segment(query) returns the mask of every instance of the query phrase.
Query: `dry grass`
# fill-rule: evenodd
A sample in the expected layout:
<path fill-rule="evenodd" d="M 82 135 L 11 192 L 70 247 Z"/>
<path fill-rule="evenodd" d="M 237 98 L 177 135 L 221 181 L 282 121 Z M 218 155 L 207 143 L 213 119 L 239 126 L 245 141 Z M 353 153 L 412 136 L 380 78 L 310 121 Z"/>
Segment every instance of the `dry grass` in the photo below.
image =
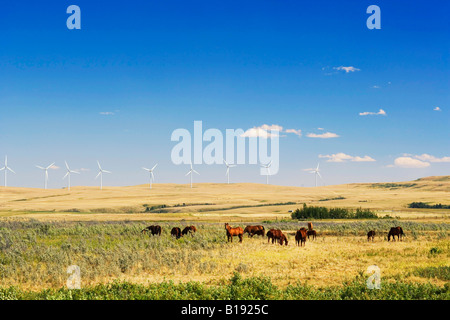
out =
<path fill-rule="evenodd" d="M 37 219 L 80 220 L 168 220 L 187 219 L 207 221 L 215 221 L 224 217 L 232 221 L 289 218 L 288 210 L 294 210 L 304 203 L 329 207 L 366 208 L 377 210 L 379 214 L 411 219 L 446 219 L 450 210 L 407 209 L 407 204 L 416 201 L 435 203 L 448 203 L 450 188 L 450 177 L 428 177 L 420 180 L 390 184 L 350 184 L 312 188 L 290 187 L 245 183 L 228 185 L 224 184 L 197 184 L 191 189 L 188 185 L 166 184 L 155 184 L 153 189 L 149 190 L 147 185 L 124 187 L 107 187 L 101 190 L 95 187 L 74 187 L 70 192 L 63 189 L 53 189 L 49 190 L 25 188 L 0 188 L 0 217 L 23 216 L 31 214 Z M 146 209 L 161 205 L 166 207 L 145 213 Z M 163 216 L 153 213 L 163 212 Z"/>

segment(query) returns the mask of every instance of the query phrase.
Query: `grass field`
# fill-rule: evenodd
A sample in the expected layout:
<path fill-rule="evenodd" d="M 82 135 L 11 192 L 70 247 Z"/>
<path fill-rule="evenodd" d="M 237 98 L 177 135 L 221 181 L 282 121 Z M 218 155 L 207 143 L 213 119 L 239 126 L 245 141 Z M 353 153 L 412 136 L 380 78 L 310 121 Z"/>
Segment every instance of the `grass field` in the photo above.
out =
<path fill-rule="evenodd" d="M 253 298 L 256 293 L 238 296 L 235 290 L 244 283 L 264 287 L 260 298 L 289 299 L 309 298 L 314 299 L 378 299 L 449 298 L 450 253 L 448 209 L 408 209 L 408 204 L 415 201 L 449 204 L 450 177 L 433 177 L 406 183 L 386 184 L 360 184 L 314 188 L 300 188 L 247 184 L 230 185 L 200 184 L 191 190 L 183 185 L 155 185 L 152 191 L 143 186 L 98 189 L 78 187 L 72 191 L 11 188 L 0 188 L 0 298 L 120 298 L 127 287 L 131 298 L 196 298 L 200 299 Z M 364 220 L 313 220 L 318 237 L 301 248 L 295 246 L 294 235 L 298 228 L 306 225 L 306 221 L 291 220 L 289 212 L 305 204 L 329 207 L 370 208 L 386 219 Z M 259 222 L 267 228 L 280 228 L 288 236 L 289 246 L 267 243 L 267 238 L 245 236 L 243 243 L 227 243 L 223 222 L 231 222 L 233 226 Z M 365 280 L 370 276 L 366 268 L 376 264 L 381 270 L 382 291 L 370 293 L 365 286 Z M 82 290 L 74 292 L 65 288 L 70 264 L 80 266 Z M 169 235 L 173 226 L 183 227 L 191 224 L 197 225 L 198 233 L 176 240 Z M 387 242 L 386 237 L 389 227 L 401 225 L 407 236 L 402 242 Z M 139 232 L 155 220 L 164 230 L 160 237 L 152 237 Z M 377 230 L 375 242 L 367 242 L 367 230 Z M 157 294 L 163 287 L 167 295 Z"/>

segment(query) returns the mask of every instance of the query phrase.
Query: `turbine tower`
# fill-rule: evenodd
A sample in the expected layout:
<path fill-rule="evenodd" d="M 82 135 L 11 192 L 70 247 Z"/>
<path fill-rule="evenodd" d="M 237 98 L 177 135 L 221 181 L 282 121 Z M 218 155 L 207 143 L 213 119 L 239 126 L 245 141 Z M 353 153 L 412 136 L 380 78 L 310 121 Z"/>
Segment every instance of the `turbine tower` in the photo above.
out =
<path fill-rule="evenodd" d="M 102 169 L 100 164 L 98 160 L 97 159 L 97 163 L 98 165 L 99 171 L 95 179 L 97 179 L 99 175 L 100 177 L 100 190 L 102 190 L 103 183 L 102 182 L 103 173 L 111 173 L 110 171 L 104 170 Z"/>
<path fill-rule="evenodd" d="M 270 174 L 270 167 L 272 163 L 272 161 L 271 161 L 266 165 L 262 165 L 260 166 L 267 169 L 266 180 L 266 184 L 269 184 L 268 177 Z"/>
<path fill-rule="evenodd" d="M 320 174 L 319 167 L 319 162 L 315 170 L 311 171 L 310 172 L 310 173 L 314 173 L 315 175 L 315 187 L 317 187 L 317 176 L 318 176 L 323 180 Z"/>
<path fill-rule="evenodd" d="M 68 190 L 70 191 L 71 186 L 71 182 L 70 178 L 72 173 L 79 174 L 80 174 L 79 172 L 72 170 L 71 171 L 66 161 L 65 162 L 65 163 L 67 171 L 63 178 L 64 180 L 67 176 L 68 178 Z"/>
<path fill-rule="evenodd" d="M 154 176 L 153 172 L 156 167 L 159 164 L 157 164 L 151 169 L 149 169 L 144 167 L 141 169 L 143 169 L 149 172 L 150 178 L 150 189 L 152 189 L 152 181 L 154 181 Z"/>
<path fill-rule="evenodd" d="M 37 166 L 36 164 L 36 167 L 45 171 L 44 182 L 44 188 L 47 189 L 48 179 L 48 169 L 52 167 L 55 164 L 53 163 L 48 166 L 44 168 L 45 167 Z"/>
<path fill-rule="evenodd" d="M 190 169 L 188 173 L 186 174 L 187 175 L 185 176 L 190 175 L 190 185 L 192 189 L 192 174 L 195 173 L 199 175 L 200 175 L 197 171 L 193 169 L 192 164 L 191 162 L 190 167 Z"/>
<path fill-rule="evenodd" d="M 230 182 L 229 176 L 230 170 L 230 168 L 235 167 L 236 167 L 236 165 L 232 165 L 227 163 L 224 158 L 223 160 L 227 168 L 226 172 L 227 178 L 227 184 L 231 183 Z"/>
<path fill-rule="evenodd" d="M 5 156 L 5 163 L 3 168 L 0 168 L 0 171 L 5 170 L 4 177 L 4 186 L 7 187 L 7 171 L 9 170 L 11 172 L 15 174 L 15 173 L 9 166 L 8 168 L 7 161 L 7 156 Z"/>

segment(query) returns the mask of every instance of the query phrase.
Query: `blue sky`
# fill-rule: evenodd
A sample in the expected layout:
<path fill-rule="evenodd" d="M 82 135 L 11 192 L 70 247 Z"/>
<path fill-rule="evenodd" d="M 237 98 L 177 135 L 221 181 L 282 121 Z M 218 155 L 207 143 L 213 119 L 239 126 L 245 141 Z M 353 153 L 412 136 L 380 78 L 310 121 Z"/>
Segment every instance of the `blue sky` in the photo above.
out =
<path fill-rule="evenodd" d="M 204 129 L 248 129 L 265 125 L 277 125 L 287 129 L 301 130 L 301 136 L 286 132 L 280 139 L 280 171 L 269 180 L 275 185 L 314 186 L 314 176 L 306 171 L 320 163 L 325 184 L 408 180 L 425 176 L 450 174 L 449 122 L 450 80 L 450 4 L 445 1 L 129 1 L 77 1 L 72 2 L 60 1 L 20 1 L 2 4 L 0 17 L 0 159 L 7 155 L 16 175 L 9 175 L 8 184 L 12 186 L 42 187 L 44 174 L 34 165 L 45 166 L 55 161 L 59 169 L 50 170 L 49 188 L 64 187 L 64 159 L 75 169 L 83 169 L 82 174 L 72 178 L 73 185 L 96 185 L 96 159 L 113 174 L 104 177 L 104 185 L 133 185 L 147 182 L 147 174 L 140 168 L 158 163 L 155 182 L 187 183 L 188 165 L 173 165 L 169 154 L 176 143 L 170 141 L 171 132 L 179 127 L 193 130 L 193 120 L 202 120 Z M 200 182 L 226 182 L 224 165 L 200 165 L 195 168 L 202 174 L 194 179 Z M 241 165 L 231 171 L 233 182 L 265 182 L 256 165 Z M 368 30 L 366 8 L 373 3 L 381 7 L 381 30 Z M 66 8 L 73 3 L 81 8 L 81 30 L 68 30 Z M 378 113 L 381 108 L 386 114 L 359 115 L 365 112 Z M 334 137 L 323 139 L 325 132 Z"/>

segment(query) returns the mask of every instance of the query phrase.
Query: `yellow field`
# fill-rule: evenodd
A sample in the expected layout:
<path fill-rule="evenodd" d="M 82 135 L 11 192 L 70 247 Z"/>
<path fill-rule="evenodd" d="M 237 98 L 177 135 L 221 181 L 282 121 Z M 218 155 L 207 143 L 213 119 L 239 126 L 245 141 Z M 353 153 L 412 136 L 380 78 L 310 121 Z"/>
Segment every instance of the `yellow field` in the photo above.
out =
<path fill-rule="evenodd" d="M 37 265 L 19 267 L 1 281 L 0 285 L 17 285 L 28 289 L 39 290 L 43 288 L 65 286 L 67 257 L 63 248 L 71 248 L 70 263 L 78 264 L 91 276 L 84 280 L 85 285 L 106 282 L 116 279 L 142 283 L 170 280 L 179 281 L 196 280 L 211 284 L 219 284 L 237 271 L 246 276 L 268 275 L 277 285 L 284 286 L 300 281 L 319 286 L 338 285 L 366 271 L 368 266 L 375 265 L 381 267 L 383 279 L 431 283 L 442 286 L 446 281 L 441 278 L 417 277 L 417 270 L 421 268 L 444 268 L 449 265 L 450 249 L 447 224 L 450 214 L 449 209 L 410 209 L 406 206 L 412 202 L 420 202 L 450 204 L 450 176 L 431 177 L 409 182 L 368 184 L 352 184 L 311 188 L 289 187 L 255 184 L 195 184 L 192 190 L 189 185 L 155 184 L 150 191 L 147 185 L 125 187 L 107 187 L 102 190 L 92 187 L 74 187 L 71 191 L 22 188 L 0 188 L 0 222 L 37 220 L 54 223 L 55 234 L 41 233 L 39 224 L 32 229 L 22 228 L 16 239 L 24 247 L 34 247 L 34 255 L 16 253 L 18 261 L 23 258 L 32 261 Z M 326 221 L 317 222 L 319 237 L 302 248 L 295 246 L 294 236 L 296 229 L 305 222 L 290 221 L 290 211 L 300 207 L 304 204 L 329 207 L 370 208 L 382 216 L 400 217 L 399 224 L 412 223 L 409 230 L 405 228 L 407 236 L 403 242 L 387 242 L 385 238 L 389 222 L 378 218 L 377 237 L 375 243 L 368 243 L 365 234 L 366 224 L 351 225 L 352 221 L 327 221 L 334 225 L 325 226 Z M 234 242 L 227 244 L 222 221 L 243 226 L 250 221 L 262 223 L 269 227 L 279 224 L 288 237 L 289 246 L 267 244 L 267 238 L 245 238 L 243 243 Z M 191 240 L 187 237 L 177 240 L 170 238 L 169 231 L 173 225 L 184 226 L 192 223 L 200 226 L 198 234 Z M 138 230 L 149 223 L 144 221 L 160 221 L 165 231 L 161 237 L 142 236 Z M 117 271 L 117 263 L 124 254 L 134 258 L 126 272 Z M 40 253 L 47 255 L 50 248 L 55 256 L 46 262 L 46 267 L 40 268 Z M 83 224 L 82 229 L 77 229 L 75 221 L 95 221 L 100 227 Z M 339 235 L 338 223 L 345 223 L 351 228 Z M 110 271 L 102 271 L 95 264 L 109 265 Z M 156 256 L 148 255 L 148 248 L 153 248 Z M 14 232 L 4 234 L 14 240 Z M 193 249 L 195 245 L 195 259 L 190 258 Z M 175 255 L 178 259 L 175 267 L 172 263 Z M 105 222 L 121 223 L 114 227 Z M 64 232 L 69 227 L 74 236 Z M 130 231 L 127 221 L 136 229 Z M 84 238 L 83 232 L 88 232 L 90 238 Z M 438 254 L 429 253 L 436 247 Z M 11 231 L 18 226 L 10 225 Z"/>
<path fill-rule="evenodd" d="M 412 219 L 446 219 L 448 210 L 422 210 L 408 209 L 407 205 L 412 202 L 448 203 L 450 198 L 450 176 L 424 178 L 409 182 L 401 182 L 393 184 L 349 184 L 311 188 L 291 187 L 244 183 L 236 184 L 215 184 L 211 183 L 197 184 L 191 189 L 189 185 L 169 184 L 155 184 L 150 191 L 147 185 L 124 187 L 106 187 L 102 190 L 96 187 L 73 187 L 70 192 L 63 189 L 0 188 L 0 216 L 32 216 L 39 219 L 96 220 L 175 220 L 182 219 L 214 221 L 223 218 L 234 220 L 255 220 L 290 217 L 289 210 L 294 210 L 303 204 L 325 206 L 329 207 L 368 208 L 378 211 L 382 215 L 386 214 Z M 162 215 L 145 212 L 144 205 L 148 207 L 165 205 Z"/>

